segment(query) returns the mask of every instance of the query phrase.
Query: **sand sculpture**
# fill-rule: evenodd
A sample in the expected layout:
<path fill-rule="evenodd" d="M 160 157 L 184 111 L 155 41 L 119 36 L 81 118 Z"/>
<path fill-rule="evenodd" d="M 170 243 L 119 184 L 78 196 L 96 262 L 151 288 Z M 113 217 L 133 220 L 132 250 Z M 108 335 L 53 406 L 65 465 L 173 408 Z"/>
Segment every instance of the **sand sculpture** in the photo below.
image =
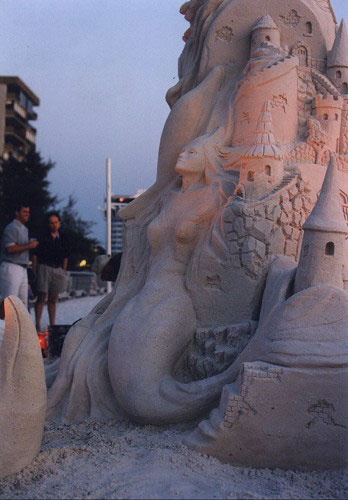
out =
<path fill-rule="evenodd" d="M 40 450 L 46 412 L 46 388 L 43 362 L 35 328 L 29 315 L 20 299 L 16 297 L 9 297 L 5 302 L 5 308 L 6 322 L 4 335 L 0 337 L 0 442 L 1 446 L 0 459 L 0 478 L 16 472 L 30 463 Z"/>
<path fill-rule="evenodd" d="M 138 423 L 165 424 L 206 416 L 215 406 L 215 410 L 186 441 L 192 447 L 233 463 L 261 467 L 337 467 L 347 463 L 347 399 L 342 392 L 347 380 L 348 282 L 348 34 L 344 20 L 338 28 L 329 0 L 257 0 L 190 0 L 180 10 L 191 24 L 184 36 L 186 44 L 179 61 L 179 82 L 166 93 L 171 110 L 160 143 L 156 184 L 121 212 L 126 225 L 126 247 L 115 289 L 69 331 L 60 360 L 48 372 L 48 418 L 67 421 L 124 414 Z"/>

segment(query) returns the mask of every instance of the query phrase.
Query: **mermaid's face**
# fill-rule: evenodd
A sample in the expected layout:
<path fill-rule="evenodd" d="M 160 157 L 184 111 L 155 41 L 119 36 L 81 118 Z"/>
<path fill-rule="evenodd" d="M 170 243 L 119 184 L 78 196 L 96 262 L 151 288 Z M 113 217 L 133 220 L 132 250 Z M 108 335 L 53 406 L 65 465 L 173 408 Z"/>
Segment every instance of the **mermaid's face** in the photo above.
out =
<path fill-rule="evenodd" d="M 192 143 L 184 148 L 178 158 L 175 169 L 177 173 L 181 175 L 190 174 L 200 174 L 204 172 L 205 166 L 205 157 L 203 147 L 200 145 Z"/>

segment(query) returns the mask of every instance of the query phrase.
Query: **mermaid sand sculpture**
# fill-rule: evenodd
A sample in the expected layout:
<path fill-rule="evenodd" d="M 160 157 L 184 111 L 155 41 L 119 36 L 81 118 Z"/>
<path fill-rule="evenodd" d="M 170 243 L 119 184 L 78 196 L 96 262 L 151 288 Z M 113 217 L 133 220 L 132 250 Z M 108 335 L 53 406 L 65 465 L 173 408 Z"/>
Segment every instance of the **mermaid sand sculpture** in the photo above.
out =
<path fill-rule="evenodd" d="M 348 32 L 343 20 L 338 31 L 330 1 L 292 0 L 285 5 L 277 0 L 190 0 L 180 10 L 191 24 L 184 36 L 186 44 L 179 61 L 179 82 L 166 94 L 171 110 L 161 137 L 156 184 L 121 212 L 126 226 L 126 242 L 120 274 L 112 292 L 69 331 L 61 357 L 47 372 L 49 419 L 72 421 L 90 417 L 108 418 L 122 414 L 139 423 L 166 424 L 205 416 L 220 400 L 220 405 L 186 442 L 197 449 L 242 465 L 324 467 L 345 465 L 347 436 L 345 403 L 336 396 L 346 379 L 347 284 L 348 154 Z M 341 230 L 333 231 L 323 247 L 320 238 L 308 246 L 303 236 L 304 225 L 315 205 L 321 214 L 334 214 Z M 336 269 L 336 281 L 327 288 L 316 277 L 325 257 L 325 265 Z M 342 312 L 331 324 L 304 313 L 302 303 L 317 307 L 318 318 L 330 317 L 339 307 Z M 298 414 L 291 425 L 287 404 L 297 393 Z M 282 446 L 289 447 L 295 435 L 301 440 L 290 455 L 281 453 Z M 319 347 L 312 333 L 314 327 L 323 332 Z M 262 421 L 267 421 L 267 440 L 262 431 Z M 327 235 L 328 224 L 314 234 Z M 305 345 L 307 356 L 302 357 L 299 349 Z M 332 354 L 339 345 L 340 355 Z M 332 445 L 338 438 L 342 446 Z M 288 343 L 281 336 L 286 332 Z"/>

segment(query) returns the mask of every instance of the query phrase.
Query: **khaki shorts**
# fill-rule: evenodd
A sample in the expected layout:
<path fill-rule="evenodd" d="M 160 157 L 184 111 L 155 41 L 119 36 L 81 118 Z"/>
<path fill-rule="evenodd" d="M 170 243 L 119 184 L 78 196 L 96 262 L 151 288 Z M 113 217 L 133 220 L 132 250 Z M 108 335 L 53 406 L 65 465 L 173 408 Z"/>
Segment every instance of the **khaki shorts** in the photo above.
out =
<path fill-rule="evenodd" d="M 41 264 L 38 269 L 37 280 L 37 291 L 43 293 L 56 295 L 65 291 L 66 291 L 68 284 L 68 273 L 61 268 L 55 268 L 45 265 Z"/>

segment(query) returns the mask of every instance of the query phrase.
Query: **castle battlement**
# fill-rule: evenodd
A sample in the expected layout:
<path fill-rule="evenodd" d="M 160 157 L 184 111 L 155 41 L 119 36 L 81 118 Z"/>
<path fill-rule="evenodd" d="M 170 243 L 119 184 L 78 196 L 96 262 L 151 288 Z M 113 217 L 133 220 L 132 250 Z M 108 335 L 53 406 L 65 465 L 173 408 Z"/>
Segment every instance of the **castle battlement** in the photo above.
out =
<path fill-rule="evenodd" d="M 344 99 L 340 96 L 335 96 L 328 94 L 324 96 L 322 95 L 316 96 L 314 100 L 313 101 L 313 109 L 330 108 L 332 108 L 337 109 L 342 111 L 344 106 Z"/>
<path fill-rule="evenodd" d="M 269 82 L 282 77 L 289 73 L 299 66 L 298 56 L 289 55 L 281 58 L 277 59 L 267 66 L 262 68 L 261 70 L 254 74 L 246 76 L 244 80 L 240 82 L 238 93 L 235 99 L 236 103 L 246 93 L 251 92 L 255 88 L 266 85 Z"/>

